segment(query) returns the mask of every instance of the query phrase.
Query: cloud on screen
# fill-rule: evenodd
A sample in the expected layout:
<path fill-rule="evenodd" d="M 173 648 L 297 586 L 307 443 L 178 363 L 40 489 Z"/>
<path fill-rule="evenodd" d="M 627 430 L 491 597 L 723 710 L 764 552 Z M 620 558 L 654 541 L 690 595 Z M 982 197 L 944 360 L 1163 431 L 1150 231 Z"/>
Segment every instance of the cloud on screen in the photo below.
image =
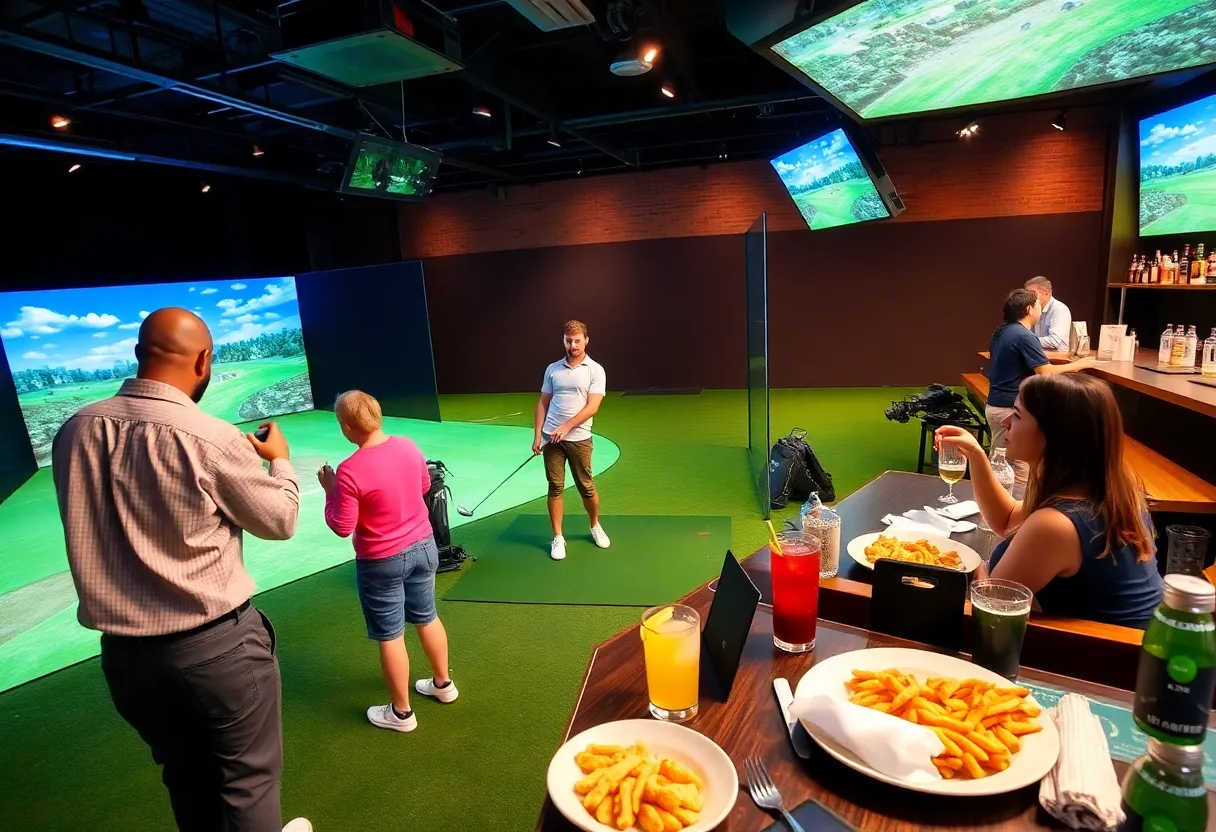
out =
<path fill-rule="evenodd" d="M 42 335 L 54 334 L 73 327 L 92 329 L 104 329 L 119 323 L 119 318 L 113 315 L 90 312 L 83 316 L 60 314 L 44 307 L 23 306 L 17 319 L 4 323 L 5 333 L 11 333 L 15 330 L 20 330 L 15 334 L 9 334 L 5 337 L 20 337 L 25 333 L 34 333 Z"/>
<path fill-rule="evenodd" d="M 233 283 L 230 288 L 235 291 L 241 291 L 247 288 L 246 284 L 237 282 L 239 283 Z"/>
<path fill-rule="evenodd" d="M 773 167 L 787 184 L 793 186 L 800 186 L 822 178 L 848 163 L 858 159 L 842 130 L 837 130 L 798 148 L 773 161 Z"/>
<path fill-rule="evenodd" d="M 289 278 L 279 282 L 268 284 L 261 295 L 247 300 L 241 300 L 230 298 L 221 299 L 215 306 L 223 310 L 222 316 L 226 318 L 235 318 L 295 301 L 297 296 L 294 280 Z"/>
<path fill-rule="evenodd" d="M 294 317 L 277 320 L 268 324 L 253 322 L 244 323 L 238 328 L 225 333 L 215 339 L 217 344 L 226 344 L 255 338 L 264 334 L 269 334 L 287 329 L 299 327 L 299 319 Z"/>
<path fill-rule="evenodd" d="M 1179 127 L 1172 127 L 1159 122 L 1153 126 L 1146 137 L 1142 141 L 1142 146 L 1153 147 L 1178 138 L 1192 135 L 1199 132 L 1200 128 L 1195 124 L 1189 123 Z"/>
<path fill-rule="evenodd" d="M 23 354 L 22 358 L 29 360 L 38 360 L 45 359 L 48 357 L 45 353 L 34 351 L 30 351 Z"/>
<path fill-rule="evenodd" d="M 70 359 L 63 363 L 67 369 L 95 369 L 112 366 L 117 359 L 134 360 L 134 348 L 137 342 L 136 338 L 127 338 L 111 344 L 107 344 L 92 348 L 87 354 Z"/>

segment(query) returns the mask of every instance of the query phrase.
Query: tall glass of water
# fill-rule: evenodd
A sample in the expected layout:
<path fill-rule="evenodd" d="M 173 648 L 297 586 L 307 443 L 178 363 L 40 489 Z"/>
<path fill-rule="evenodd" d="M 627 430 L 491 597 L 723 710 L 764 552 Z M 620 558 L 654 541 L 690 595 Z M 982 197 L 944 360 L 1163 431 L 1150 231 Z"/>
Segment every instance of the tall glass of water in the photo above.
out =
<path fill-rule="evenodd" d="M 940 502 L 950 504 L 957 503 L 958 499 L 952 492 L 953 484 L 959 481 L 965 476 L 967 468 L 967 461 L 961 449 L 953 445 L 942 441 L 938 454 L 938 470 L 940 477 L 948 484 L 948 493 L 938 498 Z"/>

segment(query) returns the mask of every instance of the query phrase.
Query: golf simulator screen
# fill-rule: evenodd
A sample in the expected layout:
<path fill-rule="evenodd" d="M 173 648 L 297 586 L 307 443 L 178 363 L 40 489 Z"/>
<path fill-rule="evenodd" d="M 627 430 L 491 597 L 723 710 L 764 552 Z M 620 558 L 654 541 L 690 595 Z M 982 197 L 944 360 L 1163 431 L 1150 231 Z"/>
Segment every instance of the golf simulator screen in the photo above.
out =
<path fill-rule="evenodd" d="M 205 412 L 237 424 L 313 408 L 294 277 L 281 277 L 148 285 L 0 293 L 0 331 L 24 421 L 39 467 L 49 465 L 52 440 L 61 425 L 81 407 L 114 395 L 124 380 L 136 374 L 134 350 L 141 321 L 150 311 L 171 305 L 191 309 L 209 325 L 215 342 L 212 378 L 201 405 Z"/>
<path fill-rule="evenodd" d="M 1204 45 L 1216 23 L 1216 2 L 1209 0 L 896 0 L 866 0 L 771 45 L 772 51 L 815 85 L 863 118 L 889 117 L 1011 100 L 1124 81 L 1214 62 L 1216 53 Z"/>
<path fill-rule="evenodd" d="M 770 161 L 810 229 L 818 230 L 891 217 L 890 213 L 846 133 L 841 129 L 837 129 Z"/>
<path fill-rule="evenodd" d="M 1140 138 L 1140 172 L 1139 227 L 1142 235 L 1156 235 L 1216 231 L 1216 94 L 1141 121 L 1139 126 Z"/>
<path fill-rule="evenodd" d="M 424 198 L 431 193 L 441 158 L 437 153 L 412 145 L 372 139 L 361 139 L 356 142 L 341 190 L 346 193 L 411 201 Z"/>

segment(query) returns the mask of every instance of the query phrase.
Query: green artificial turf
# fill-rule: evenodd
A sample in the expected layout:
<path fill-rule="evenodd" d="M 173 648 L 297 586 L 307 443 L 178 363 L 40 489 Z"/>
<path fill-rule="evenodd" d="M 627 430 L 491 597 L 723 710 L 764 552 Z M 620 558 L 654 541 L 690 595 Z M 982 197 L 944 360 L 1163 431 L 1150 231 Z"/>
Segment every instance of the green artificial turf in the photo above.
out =
<path fill-rule="evenodd" d="M 613 542 L 609 550 L 598 549 L 586 529 L 586 517 L 564 523 L 563 531 L 567 542 L 567 558 L 558 564 L 549 558 L 549 545 L 553 536 L 548 515 L 520 515 L 480 557 L 478 564 L 444 598 L 450 601 L 479 601 L 542 604 L 565 604 L 650 607 L 676 599 L 716 575 L 730 546 L 730 517 L 604 515 L 601 524 Z"/>
<path fill-rule="evenodd" d="M 365 723 L 365 708 L 386 701 L 373 647 L 365 638 L 350 562 L 259 595 L 255 601 L 272 617 L 278 632 L 284 691 L 285 767 L 283 790 L 285 816 L 310 816 L 319 832 L 338 830 L 454 829 L 519 831 L 532 828 L 543 798 L 545 766 L 561 739 L 594 644 L 637 621 L 636 608 L 438 602 L 451 639 L 451 664 L 461 699 L 449 706 L 415 700 L 421 727 L 409 736 L 376 730 Z M 4 829 L 162 831 L 171 827 L 167 798 L 146 748 L 112 710 L 97 661 L 90 660 L 0 695 L 0 797 Z M 741 391 L 709 391 L 699 396 L 609 396 L 596 420 L 596 431 L 620 445 L 621 459 L 598 478 L 605 515 L 677 514 L 731 517 L 730 547 L 742 556 L 763 545 L 765 534 L 747 472 L 745 394 Z M 884 389 L 774 390 L 771 404 L 774 438 L 802 426 L 843 496 L 887 469 L 914 469 L 919 426 L 889 423 L 881 413 L 889 401 L 911 391 Z M 443 396 L 444 419 L 528 427 L 535 395 Z M 456 529 L 455 539 L 474 554 L 484 554 L 518 515 L 544 513 L 543 497 Z M 411 631 L 408 641 L 415 677 L 426 675 L 425 659 Z M 463 573 L 439 575 L 436 592 L 441 599 Z M 774 513 L 776 522 L 798 511 L 792 506 Z M 575 500 L 567 512 L 572 524 L 578 520 Z"/>

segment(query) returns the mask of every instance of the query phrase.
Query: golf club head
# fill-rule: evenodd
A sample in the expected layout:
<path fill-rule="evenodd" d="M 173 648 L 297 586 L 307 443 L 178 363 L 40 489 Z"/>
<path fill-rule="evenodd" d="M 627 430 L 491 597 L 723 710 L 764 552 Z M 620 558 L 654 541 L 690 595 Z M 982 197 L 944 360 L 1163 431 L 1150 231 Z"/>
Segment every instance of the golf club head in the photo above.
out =
<path fill-rule="evenodd" d="M 459 515 L 466 517 L 472 517 L 474 513 L 462 505 L 457 505 L 457 511 Z"/>

